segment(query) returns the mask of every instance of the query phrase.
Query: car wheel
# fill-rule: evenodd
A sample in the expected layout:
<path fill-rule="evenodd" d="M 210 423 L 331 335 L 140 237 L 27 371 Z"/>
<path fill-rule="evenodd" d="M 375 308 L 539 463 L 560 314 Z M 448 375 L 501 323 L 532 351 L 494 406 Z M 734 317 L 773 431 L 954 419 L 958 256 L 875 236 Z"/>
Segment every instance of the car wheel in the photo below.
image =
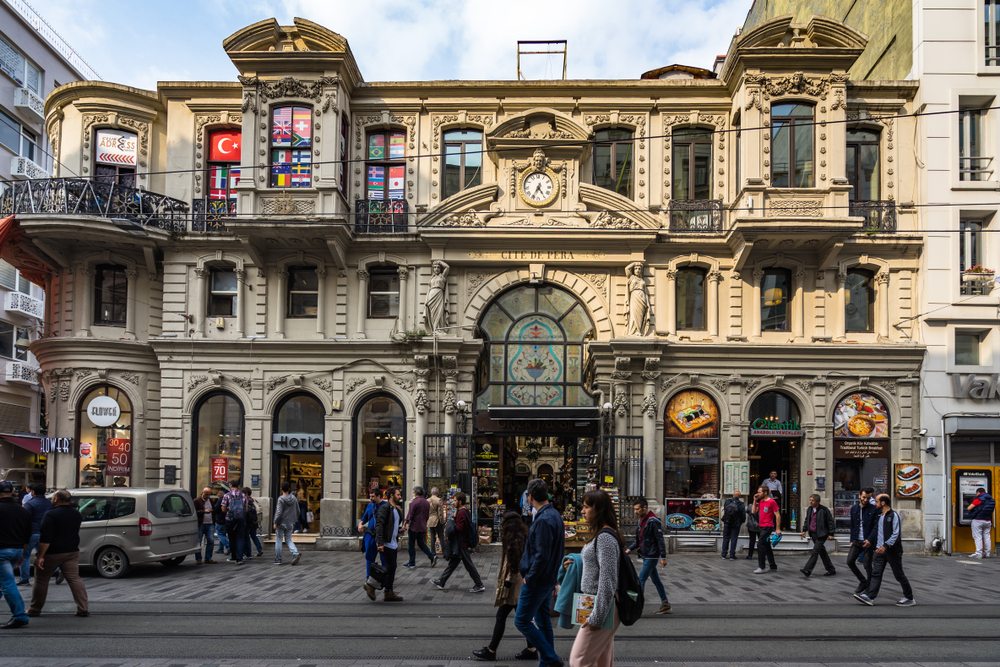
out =
<path fill-rule="evenodd" d="M 113 579 L 122 577 L 128 573 L 130 566 L 128 559 L 123 551 L 115 547 L 109 547 L 99 552 L 96 563 L 100 575 L 105 578 Z"/>
<path fill-rule="evenodd" d="M 160 561 L 163 566 L 168 567 L 174 567 L 178 566 L 185 560 L 186 556 L 181 556 L 161 561 Z"/>

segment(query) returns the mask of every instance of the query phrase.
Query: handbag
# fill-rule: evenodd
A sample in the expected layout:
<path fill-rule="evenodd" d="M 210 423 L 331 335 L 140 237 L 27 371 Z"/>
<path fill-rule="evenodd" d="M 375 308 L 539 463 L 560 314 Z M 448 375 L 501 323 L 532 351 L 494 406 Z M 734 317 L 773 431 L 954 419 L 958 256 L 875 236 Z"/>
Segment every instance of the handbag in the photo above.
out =
<path fill-rule="evenodd" d="M 781 541 L 782 537 L 781 535 L 776 533 L 772 533 L 769 537 L 770 544 L 772 548 L 776 546 Z"/>
<path fill-rule="evenodd" d="M 759 518 L 758 514 L 752 513 L 747 514 L 747 527 L 748 531 L 755 532 L 759 532 Z"/>
<path fill-rule="evenodd" d="M 378 562 L 372 562 L 369 566 L 369 574 L 366 581 L 368 585 L 377 590 L 382 590 L 384 587 L 384 582 L 387 575 L 387 569 Z"/>

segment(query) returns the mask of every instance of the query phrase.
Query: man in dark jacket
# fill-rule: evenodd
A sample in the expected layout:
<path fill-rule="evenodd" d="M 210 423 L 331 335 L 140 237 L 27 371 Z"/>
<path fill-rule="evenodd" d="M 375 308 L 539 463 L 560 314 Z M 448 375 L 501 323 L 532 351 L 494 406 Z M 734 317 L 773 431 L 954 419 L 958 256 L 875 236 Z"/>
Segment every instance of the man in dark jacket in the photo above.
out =
<path fill-rule="evenodd" d="M 825 547 L 825 542 L 834 540 L 835 523 L 831 511 L 820 503 L 820 495 L 812 494 L 809 499 L 809 504 L 804 517 L 802 535 L 804 539 L 808 535 L 813 543 L 812 551 L 805 565 L 800 571 L 808 578 L 812 571 L 818 559 L 821 558 L 826 571 L 824 576 L 835 576 L 836 571 Z"/>
<path fill-rule="evenodd" d="M 15 582 L 14 570 L 20 566 L 24 550 L 28 545 L 31 535 L 31 520 L 28 511 L 24 509 L 16 498 L 14 485 L 8 481 L 0 481 L 0 585 L 13 616 L 7 623 L 0 625 L 0 629 L 14 629 L 28 626 L 28 617 L 25 611 L 23 600 Z"/>
<path fill-rule="evenodd" d="M 471 551 L 478 544 L 478 537 L 473 524 L 471 512 L 465 507 L 467 498 L 463 492 L 455 493 L 454 500 L 456 508 L 456 513 L 454 517 L 454 532 L 450 534 L 446 531 L 446 553 L 448 564 L 440 579 L 431 580 L 433 584 L 440 589 L 445 590 L 448 579 L 461 563 L 464 566 L 474 585 L 470 592 L 481 593 L 485 591 L 485 587 L 476 567 L 471 558 Z"/>
<path fill-rule="evenodd" d="M 49 581 L 57 569 L 63 573 L 77 606 L 76 616 L 88 616 L 88 598 L 84 584 L 79 575 L 79 562 L 80 528 L 82 521 L 82 516 L 76 508 L 70 505 L 71 495 L 65 489 L 54 492 L 52 499 L 52 508 L 45 516 L 42 521 L 36 568 L 36 575 L 32 592 L 31 601 L 27 614 L 32 617 L 39 616 L 46 601 Z"/>
<path fill-rule="evenodd" d="M 205 562 L 212 564 L 217 563 L 212 559 L 214 547 L 213 531 L 214 527 L 213 504 L 211 497 L 211 491 L 210 487 L 205 487 L 200 496 L 194 499 L 194 506 L 198 524 L 198 541 L 199 551 L 195 555 L 197 564 L 202 564 L 201 544 L 203 540 L 206 544 L 205 551 Z"/>
<path fill-rule="evenodd" d="M 562 563 L 565 543 L 565 530 L 561 515 L 557 509 L 550 504 L 547 485 L 541 478 L 529 481 L 527 490 L 530 503 L 535 512 L 520 565 L 523 583 L 515 614 L 515 626 L 532 646 L 538 650 L 541 667 L 550 665 L 562 667 L 563 663 L 555 651 L 550 612 L 552 592 L 557 582 L 558 570 Z"/>
<path fill-rule="evenodd" d="M 379 507 L 376 515 L 375 538 L 377 549 L 381 556 L 387 571 L 384 583 L 384 602 L 403 601 L 402 597 L 395 594 L 393 590 L 395 573 L 397 568 L 398 542 L 399 530 L 403 520 L 402 515 L 402 495 L 399 487 L 390 487 L 385 491 L 385 496 L 388 502 Z M 371 599 L 374 599 L 374 590 L 368 591 L 369 587 L 366 582 L 365 588 Z"/>
<path fill-rule="evenodd" d="M 30 585 L 30 555 L 32 550 L 36 548 L 39 541 L 42 518 L 51 508 L 53 504 L 45 496 L 45 484 L 35 484 L 32 488 L 32 496 L 23 506 L 28 512 L 31 519 L 31 537 L 28 545 L 23 552 L 23 558 L 20 570 L 20 579 L 17 585 Z"/>
<path fill-rule="evenodd" d="M 740 490 L 734 490 L 732 498 L 725 501 L 721 518 L 723 537 L 721 558 L 726 559 L 735 559 L 739 534 L 743 524 L 746 520 L 746 508 L 741 498 Z"/>
<path fill-rule="evenodd" d="M 977 495 L 967 508 L 971 522 L 972 532 L 977 551 L 969 557 L 978 558 L 989 558 L 991 554 L 992 534 L 992 521 L 995 508 L 995 502 L 991 495 L 987 493 L 985 488 L 976 488 Z"/>
<path fill-rule="evenodd" d="M 661 606 L 654 614 L 663 614 L 670 613 L 671 609 L 663 584 L 656 570 L 657 559 L 661 567 L 666 567 L 666 551 L 661 521 L 653 512 L 648 509 L 648 503 L 644 498 L 635 502 L 634 511 L 640 521 L 636 534 L 636 539 L 626 550 L 626 554 L 637 551 L 643 563 L 639 576 L 640 588 L 644 589 L 646 580 L 651 577 L 661 600 Z"/>
<path fill-rule="evenodd" d="M 424 497 L 425 493 L 422 486 L 415 486 L 413 490 L 414 497 L 411 503 L 404 525 L 408 533 L 408 561 L 403 567 L 415 567 L 416 547 L 418 546 L 429 559 L 432 567 L 437 559 L 426 545 L 427 524 L 430 514 L 430 504 Z"/>
<path fill-rule="evenodd" d="M 873 487 L 865 487 L 860 493 L 858 502 L 851 507 L 850 522 L 850 537 L 851 543 L 847 558 L 847 564 L 859 582 L 855 594 L 866 592 L 870 580 L 872 568 L 872 549 L 865 547 L 865 540 L 870 533 L 878 513 L 873 499 L 874 491 Z M 857 563 L 859 556 L 863 556 L 864 574 L 859 570 Z"/>
<path fill-rule="evenodd" d="M 903 549 L 901 541 L 901 518 L 891 507 L 890 495 L 882 494 L 877 497 L 877 508 L 880 514 L 876 519 L 864 546 L 874 548 L 871 579 L 866 593 L 854 594 L 855 599 L 869 606 L 873 605 L 881 586 L 881 582 L 886 565 L 890 567 L 894 576 L 901 586 L 904 597 L 897 602 L 895 606 L 906 607 L 915 606 L 912 589 L 903 571 L 902 562 Z"/>
<path fill-rule="evenodd" d="M 213 519 L 215 523 L 216 532 L 219 542 L 219 554 L 225 554 L 230 551 L 230 544 L 226 530 L 226 513 L 221 504 L 225 494 L 225 488 L 218 489 L 216 499 L 213 505 Z"/>

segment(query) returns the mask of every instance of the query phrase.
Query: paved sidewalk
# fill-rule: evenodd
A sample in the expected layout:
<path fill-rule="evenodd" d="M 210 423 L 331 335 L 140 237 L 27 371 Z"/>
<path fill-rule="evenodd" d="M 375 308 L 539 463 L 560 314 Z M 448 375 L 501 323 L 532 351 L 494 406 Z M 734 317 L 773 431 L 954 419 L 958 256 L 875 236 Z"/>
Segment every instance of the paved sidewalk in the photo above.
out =
<path fill-rule="evenodd" d="M 0 658 L 0 667 L 104 667 L 462 667 L 483 666 L 482 662 L 464 661 L 360 660 L 298 660 L 294 661 L 252 660 L 229 661 L 216 658 L 191 661 L 179 661 L 175 659 L 134 660 L 78 659 L 68 663 L 65 659 L 11 658 Z M 826 667 L 956 667 L 1000 667 L 1000 662 L 902 662 L 880 663 L 836 662 L 798 663 L 762 662 L 671 662 L 668 658 L 658 662 L 691 667 Z M 647 667 L 655 661 L 632 661 L 615 659 L 615 665 L 619 667 Z M 518 664 L 532 667 L 535 662 L 499 660 L 497 664 Z"/>

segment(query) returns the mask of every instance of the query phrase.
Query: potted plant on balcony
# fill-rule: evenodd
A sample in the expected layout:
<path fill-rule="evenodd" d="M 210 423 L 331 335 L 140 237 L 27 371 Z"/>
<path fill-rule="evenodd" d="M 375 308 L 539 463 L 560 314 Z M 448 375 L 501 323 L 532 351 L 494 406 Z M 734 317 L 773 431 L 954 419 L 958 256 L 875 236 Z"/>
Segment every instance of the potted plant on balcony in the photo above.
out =
<path fill-rule="evenodd" d="M 961 279 L 962 281 L 963 293 L 974 294 L 988 294 L 991 290 L 994 279 L 995 271 L 978 264 L 963 271 Z"/>

